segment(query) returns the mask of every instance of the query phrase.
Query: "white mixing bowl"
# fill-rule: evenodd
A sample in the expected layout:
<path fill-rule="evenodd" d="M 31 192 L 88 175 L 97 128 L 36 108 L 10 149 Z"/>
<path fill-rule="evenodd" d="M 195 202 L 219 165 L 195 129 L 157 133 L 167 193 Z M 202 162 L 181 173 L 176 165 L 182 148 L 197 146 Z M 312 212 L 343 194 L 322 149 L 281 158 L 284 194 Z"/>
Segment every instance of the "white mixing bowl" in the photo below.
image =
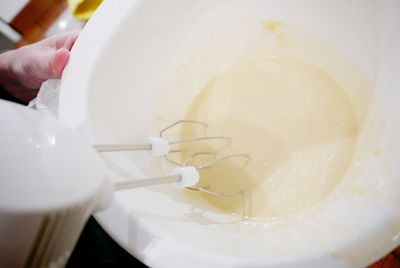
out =
<path fill-rule="evenodd" d="M 82 32 L 72 52 L 69 64 L 62 78 L 59 113 L 61 120 L 78 129 L 93 143 L 144 142 L 149 134 L 168 121 L 181 118 L 194 95 L 218 72 L 244 59 L 273 55 L 293 56 L 312 62 L 334 77 L 345 89 L 355 108 L 360 131 L 355 156 L 347 173 L 335 190 L 324 200 L 302 216 L 261 223 L 243 223 L 232 221 L 226 215 L 220 215 L 203 204 L 189 200 L 168 186 L 129 190 L 117 193 L 110 208 L 96 215 L 102 226 L 125 249 L 151 267 L 326 267 L 362 267 L 378 259 L 400 243 L 400 167 L 399 163 L 400 111 L 400 1 L 352 0 L 322 1 L 258 0 L 238 1 L 208 0 L 196 1 L 180 0 L 158 1 L 110 0 L 104 2 Z M 159 159 L 154 159 L 144 152 L 108 155 L 106 162 L 113 180 L 121 180 L 125 177 L 139 178 L 165 172 Z"/>

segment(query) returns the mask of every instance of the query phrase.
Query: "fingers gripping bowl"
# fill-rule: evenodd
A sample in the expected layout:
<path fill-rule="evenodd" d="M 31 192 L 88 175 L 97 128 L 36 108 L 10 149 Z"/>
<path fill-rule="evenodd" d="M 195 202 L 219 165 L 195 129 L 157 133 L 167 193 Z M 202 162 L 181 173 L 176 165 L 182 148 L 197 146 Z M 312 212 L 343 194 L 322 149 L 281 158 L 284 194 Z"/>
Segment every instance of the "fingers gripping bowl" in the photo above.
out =
<path fill-rule="evenodd" d="M 338 267 L 363 266 L 374 261 L 396 246 L 400 239 L 399 190 L 399 166 L 395 163 L 398 156 L 399 118 L 398 103 L 400 96 L 395 89 L 400 80 L 394 75 L 398 72 L 399 22 L 395 14 L 400 5 L 394 1 L 336 1 L 332 3 L 309 1 L 306 5 L 285 1 L 200 1 L 122 1 L 117 5 L 107 0 L 93 16 L 77 41 L 62 79 L 59 111 L 61 120 L 80 130 L 92 144 L 139 142 L 169 123 L 187 117 L 198 92 L 207 92 L 202 89 L 237 66 L 251 62 L 285 61 L 292 62 L 278 66 L 309 64 L 323 73 L 338 84 L 351 108 L 356 134 L 352 150 L 344 172 L 322 197 L 295 211 L 282 206 L 284 213 L 263 213 L 261 219 L 242 221 L 239 212 L 235 213 L 198 196 L 194 197 L 164 186 L 118 192 L 111 207 L 95 216 L 113 238 L 132 254 L 151 266 L 162 267 L 181 265 L 232 267 L 274 267 L 278 265 L 290 267 Z M 118 153 L 105 157 L 111 178 L 116 182 L 131 177 L 141 178 L 168 172 L 169 166 L 145 153 Z M 254 128 L 261 140 L 250 140 L 254 143 L 268 140 L 267 146 L 275 155 L 281 144 L 277 141 L 286 134 L 269 135 Z M 249 204 L 237 203 L 236 211 Z M 279 98 L 275 93 L 276 99 L 266 107 L 273 107 Z M 241 118 L 238 113 L 230 119 Z"/>

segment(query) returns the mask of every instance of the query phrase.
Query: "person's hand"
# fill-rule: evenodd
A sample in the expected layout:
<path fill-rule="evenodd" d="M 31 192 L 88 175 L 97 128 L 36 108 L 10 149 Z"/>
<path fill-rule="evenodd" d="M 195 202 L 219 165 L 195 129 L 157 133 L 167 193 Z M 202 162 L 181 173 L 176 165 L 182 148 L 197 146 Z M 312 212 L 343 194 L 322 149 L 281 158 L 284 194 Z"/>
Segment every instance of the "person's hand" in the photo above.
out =
<path fill-rule="evenodd" d="M 0 54 L 0 83 L 8 93 L 23 102 L 27 103 L 35 97 L 42 83 L 46 80 L 53 78 L 60 78 L 69 58 L 70 51 L 79 34 L 79 31 L 72 31 L 53 36 L 36 43 Z"/>

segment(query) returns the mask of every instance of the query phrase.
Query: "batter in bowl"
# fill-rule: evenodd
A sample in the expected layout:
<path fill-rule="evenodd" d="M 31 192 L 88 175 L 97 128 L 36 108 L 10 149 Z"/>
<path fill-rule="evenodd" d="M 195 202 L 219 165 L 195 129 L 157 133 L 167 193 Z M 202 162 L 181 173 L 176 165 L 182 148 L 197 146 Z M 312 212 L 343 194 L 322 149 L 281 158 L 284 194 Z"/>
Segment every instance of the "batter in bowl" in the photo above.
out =
<path fill-rule="evenodd" d="M 293 59 L 271 57 L 259 60 L 243 62 L 225 71 L 214 78 L 197 94 L 187 111 L 186 119 L 203 121 L 209 123 L 209 133 L 231 137 L 233 142 L 222 152 L 240 152 L 249 154 L 251 159 L 245 167 L 234 161 L 227 161 L 201 173 L 201 184 L 215 191 L 229 194 L 244 190 L 247 208 L 246 216 L 252 218 L 267 218 L 287 216 L 311 207 L 328 195 L 344 175 L 352 159 L 357 136 L 357 125 L 352 105 L 341 86 L 331 77 L 319 68 L 309 63 Z M 202 193 L 193 193 L 199 198 L 203 199 L 224 212 L 240 214 L 243 208 L 242 198 L 226 198 L 216 197 Z M 197 144 L 195 150 L 202 151 L 221 150 L 209 144 Z M 187 135 L 202 135 L 201 131 L 187 126 L 181 131 Z"/>

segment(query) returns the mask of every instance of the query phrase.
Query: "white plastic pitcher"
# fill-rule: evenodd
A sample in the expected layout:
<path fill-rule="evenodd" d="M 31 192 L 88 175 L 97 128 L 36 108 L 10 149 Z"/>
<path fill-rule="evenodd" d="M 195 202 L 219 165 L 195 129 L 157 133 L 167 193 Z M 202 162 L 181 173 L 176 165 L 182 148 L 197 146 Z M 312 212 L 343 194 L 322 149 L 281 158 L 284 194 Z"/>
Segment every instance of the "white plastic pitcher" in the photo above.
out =
<path fill-rule="evenodd" d="M 151 267 L 360 267 L 372 263 L 400 243 L 400 167 L 399 163 L 400 111 L 400 18 L 400 2 L 395 0 L 281 1 L 208 0 L 198 1 L 177 0 L 163 1 L 150 0 L 144 1 L 123 0 L 104 2 L 85 27 L 73 49 L 69 64 L 62 78 L 59 113 L 61 120 L 80 131 L 93 143 L 142 142 L 153 129 L 157 120 L 176 120 L 181 118 L 194 95 L 218 72 L 244 59 L 273 54 L 303 58 L 320 67 L 342 84 L 355 108 L 360 131 L 356 152 L 351 166 L 339 185 L 324 201 L 325 205 L 314 210 L 300 219 L 286 219 L 276 223 L 257 224 L 236 222 L 185 198 L 166 186 L 117 192 L 111 207 L 95 216 L 107 232 L 125 249 Z M 128 175 L 139 178 L 165 172 L 160 160 L 145 154 L 114 154 L 106 160 L 112 180 L 121 180 Z M 271 35 L 265 34 L 265 23 L 276 23 L 285 27 Z M 285 46 L 279 46 L 279 34 L 293 36 Z"/>

